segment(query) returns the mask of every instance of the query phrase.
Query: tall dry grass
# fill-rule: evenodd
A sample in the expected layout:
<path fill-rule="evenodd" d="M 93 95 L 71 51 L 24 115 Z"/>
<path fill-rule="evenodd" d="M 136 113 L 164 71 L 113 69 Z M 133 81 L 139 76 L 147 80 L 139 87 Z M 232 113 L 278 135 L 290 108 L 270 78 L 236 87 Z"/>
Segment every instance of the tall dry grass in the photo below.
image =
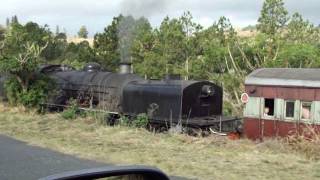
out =
<path fill-rule="evenodd" d="M 300 153 L 304 155 L 309 159 L 314 160 L 320 160 L 320 134 L 315 128 L 310 125 L 308 125 L 303 129 L 301 134 L 293 135 L 285 139 L 285 141 L 290 147 L 293 151 Z"/>

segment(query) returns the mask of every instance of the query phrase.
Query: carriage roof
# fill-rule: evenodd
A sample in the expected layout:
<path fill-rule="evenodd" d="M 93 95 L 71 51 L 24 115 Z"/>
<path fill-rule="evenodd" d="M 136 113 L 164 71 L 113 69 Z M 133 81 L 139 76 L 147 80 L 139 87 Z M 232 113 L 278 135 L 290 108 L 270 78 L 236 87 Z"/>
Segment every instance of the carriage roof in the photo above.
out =
<path fill-rule="evenodd" d="M 272 86 L 284 86 L 299 87 L 303 87 L 320 88 L 320 69 L 294 68 L 261 68 L 263 69 L 258 69 L 249 74 L 246 79 L 245 82 L 246 85 L 251 85 Z"/>

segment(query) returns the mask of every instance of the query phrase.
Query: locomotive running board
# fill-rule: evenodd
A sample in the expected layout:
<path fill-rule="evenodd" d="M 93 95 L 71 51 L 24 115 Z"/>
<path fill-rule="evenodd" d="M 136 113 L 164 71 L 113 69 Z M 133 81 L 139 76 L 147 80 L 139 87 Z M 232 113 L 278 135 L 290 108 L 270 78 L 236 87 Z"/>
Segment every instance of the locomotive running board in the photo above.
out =
<path fill-rule="evenodd" d="M 78 107 L 79 110 L 85 111 L 96 112 L 103 113 L 114 114 L 118 115 L 120 113 L 116 112 L 112 112 L 104 110 L 98 109 L 88 108 Z M 48 103 L 44 103 L 42 104 L 41 105 L 41 106 L 52 107 L 57 107 L 68 108 L 72 106 L 64 105 L 52 104 Z"/>
<path fill-rule="evenodd" d="M 164 124 L 162 123 L 171 124 L 180 124 L 184 126 L 201 127 L 201 128 L 213 126 L 219 124 L 221 124 L 231 122 L 240 121 L 241 119 L 242 118 L 234 117 L 216 116 L 211 116 L 213 117 L 194 118 L 188 119 L 184 119 L 177 121 L 163 120 L 155 119 L 151 119 L 151 122 L 155 123 Z"/>

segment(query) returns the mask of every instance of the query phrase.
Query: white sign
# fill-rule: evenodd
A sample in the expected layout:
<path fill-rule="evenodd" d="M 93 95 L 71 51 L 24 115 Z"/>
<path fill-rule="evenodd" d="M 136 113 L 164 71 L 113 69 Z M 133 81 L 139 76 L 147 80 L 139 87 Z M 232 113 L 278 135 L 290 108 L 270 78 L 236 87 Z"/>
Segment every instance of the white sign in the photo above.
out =
<path fill-rule="evenodd" d="M 242 93 L 241 98 L 242 103 L 248 103 L 249 99 L 249 95 L 246 93 Z"/>

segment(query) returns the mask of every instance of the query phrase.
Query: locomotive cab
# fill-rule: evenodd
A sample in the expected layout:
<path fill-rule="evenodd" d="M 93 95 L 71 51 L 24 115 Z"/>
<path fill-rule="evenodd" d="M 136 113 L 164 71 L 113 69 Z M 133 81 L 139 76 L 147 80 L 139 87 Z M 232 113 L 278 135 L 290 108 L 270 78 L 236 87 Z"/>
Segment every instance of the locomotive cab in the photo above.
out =
<path fill-rule="evenodd" d="M 184 88 L 183 93 L 182 110 L 183 118 L 205 117 L 209 116 L 218 115 L 222 115 L 222 89 L 216 85 L 210 82 L 206 81 L 201 81 L 199 82 L 190 83 L 190 84 Z"/>

